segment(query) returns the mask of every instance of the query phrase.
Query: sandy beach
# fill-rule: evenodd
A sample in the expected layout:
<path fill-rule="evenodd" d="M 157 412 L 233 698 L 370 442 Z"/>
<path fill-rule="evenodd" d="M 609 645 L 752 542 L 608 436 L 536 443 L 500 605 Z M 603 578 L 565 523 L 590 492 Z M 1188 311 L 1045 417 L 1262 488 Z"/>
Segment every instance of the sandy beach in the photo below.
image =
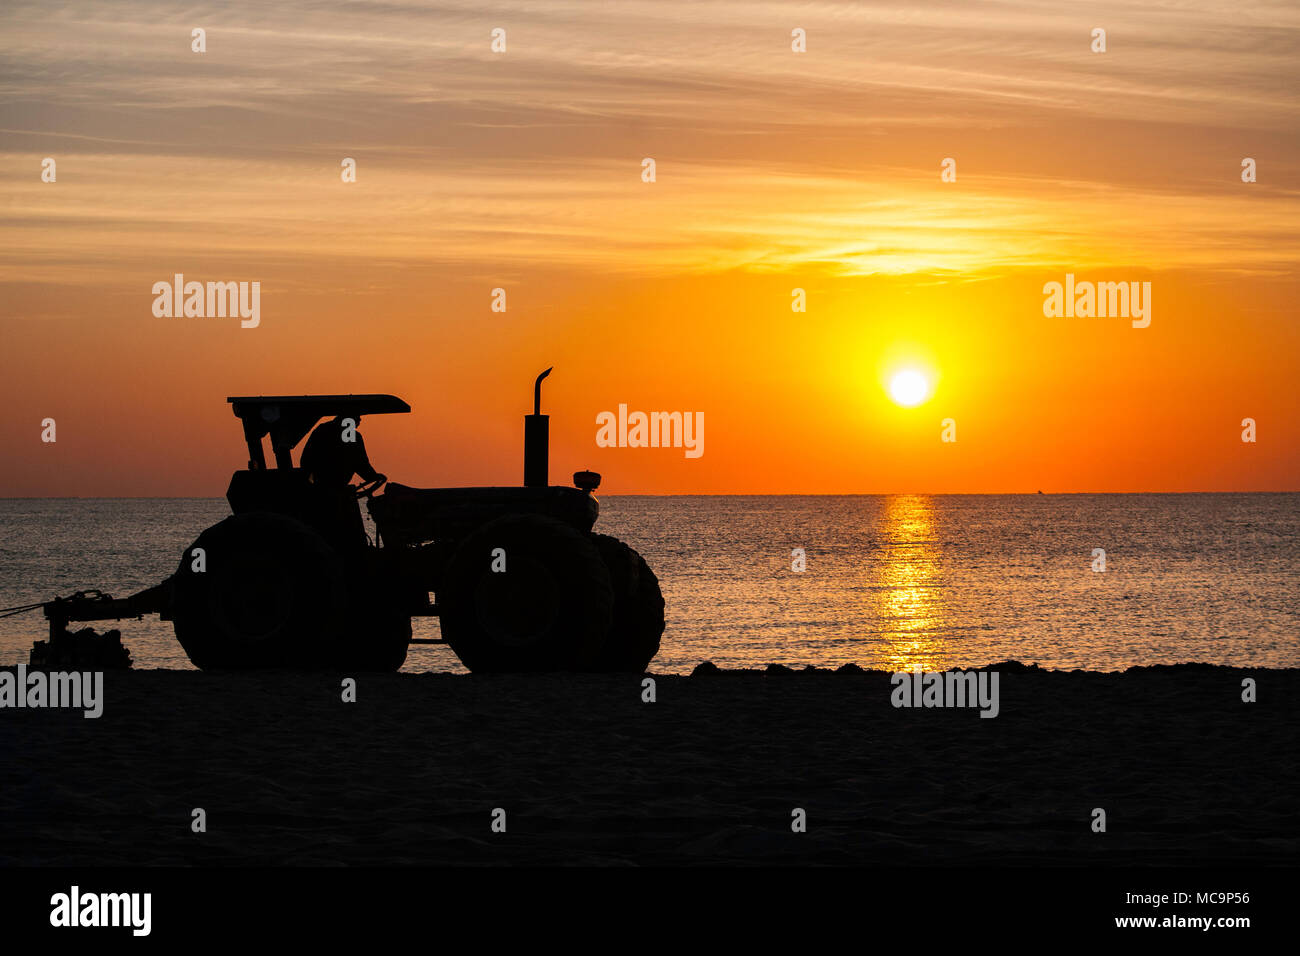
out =
<path fill-rule="evenodd" d="M 69 710 L 0 711 L 0 861 L 7 865 L 291 864 L 981 864 L 1196 865 L 1293 863 L 1300 848 L 1296 716 L 1300 672 L 1183 665 L 1110 674 L 1051 672 L 1002 663 L 1000 714 L 983 720 L 976 711 L 892 708 L 888 674 L 855 670 L 712 671 L 656 678 L 656 702 L 642 702 L 641 678 L 600 676 L 361 675 L 355 703 L 342 703 L 340 675 L 109 672 L 99 720 Z M 1259 703 L 1242 703 L 1239 685 L 1247 675 L 1259 681 Z M 1106 809 L 1107 833 L 1091 832 L 1091 812 Z M 191 832 L 193 808 L 206 811 L 207 833 Z M 506 833 L 491 832 L 492 809 L 506 810 Z M 807 833 L 791 832 L 791 812 L 806 810 Z"/>

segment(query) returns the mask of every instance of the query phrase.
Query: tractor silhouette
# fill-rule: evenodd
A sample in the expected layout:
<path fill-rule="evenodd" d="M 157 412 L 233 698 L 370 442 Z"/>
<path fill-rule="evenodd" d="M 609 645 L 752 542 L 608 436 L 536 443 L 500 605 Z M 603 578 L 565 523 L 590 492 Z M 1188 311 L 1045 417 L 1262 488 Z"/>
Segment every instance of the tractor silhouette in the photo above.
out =
<path fill-rule="evenodd" d="M 347 495 L 319 485 L 293 461 L 293 450 L 322 418 L 410 412 L 404 400 L 386 394 L 229 397 L 250 452 L 247 468 L 234 473 L 226 495 L 233 514 L 199 534 L 167 581 L 120 601 L 92 590 L 43 604 L 52 637 L 33 649 L 33 664 L 74 664 L 61 649 L 85 645 L 84 632 L 68 635 L 68 622 L 119 619 L 156 613 L 173 623 L 176 636 L 192 662 L 201 669 L 295 668 L 393 671 L 402 666 L 411 643 L 447 643 L 470 671 L 643 671 L 657 652 L 664 627 L 664 603 L 656 576 L 637 552 L 616 538 L 592 532 L 600 506 L 593 495 L 601 476 L 578 471 L 572 488 L 548 485 L 549 418 L 541 413 L 541 386 L 549 368 L 534 383 L 534 413 L 525 417 L 525 466 L 523 487 L 417 489 L 379 479 L 349 488 Z M 412 639 L 411 618 L 439 616 L 442 639 Z M 360 527 L 357 498 L 362 498 L 378 532 L 372 543 Z M 269 436 L 275 467 L 268 467 L 263 444 Z"/>

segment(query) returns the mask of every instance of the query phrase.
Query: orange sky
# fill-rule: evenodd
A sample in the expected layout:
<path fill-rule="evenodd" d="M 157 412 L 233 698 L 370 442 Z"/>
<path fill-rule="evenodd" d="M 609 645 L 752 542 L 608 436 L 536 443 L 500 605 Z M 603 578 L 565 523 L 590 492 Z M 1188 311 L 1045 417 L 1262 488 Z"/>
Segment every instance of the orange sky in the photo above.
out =
<path fill-rule="evenodd" d="M 1300 464 L 1297 325 L 1299 12 L 1287 4 L 1179 6 L 998 4 L 506 3 L 485 14 L 475 5 L 235 4 L 213 17 L 132 1 L 106 15 L 98 4 L 8 4 L 0 15 L 0 54 L 9 65 L 0 120 L 1 495 L 219 495 L 245 456 L 227 394 L 391 391 L 409 400 L 414 414 L 364 422 L 371 457 L 390 477 L 413 485 L 518 484 L 532 376 L 553 364 L 544 402 L 552 417 L 552 482 L 584 466 L 604 473 L 603 493 L 1130 491 L 1296 490 Z M 260 281 L 261 326 L 242 330 L 237 319 L 155 318 L 151 286 L 179 271 L 191 279 Z M 1152 282 L 1152 325 L 1135 330 L 1125 318 L 1044 318 L 1042 285 L 1070 272 L 1082 280 Z M 597 448 L 595 415 L 618 407 L 703 412 L 706 450 Z M 916 409 L 895 406 L 882 381 L 900 366 L 925 370 L 935 393 Z M 1108 29 L 1107 53 L 1088 51 L 1093 26 Z M 489 52 L 492 27 L 507 28 L 507 53 Z M 807 29 L 808 53 L 790 52 L 791 28 Z M 1244 156 L 1258 160 L 1259 183 L 1240 182 Z M 189 51 L 194 26 L 207 28 L 208 53 Z M 357 159 L 357 183 L 340 182 L 341 158 Z M 941 159 L 957 159 L 957 182 L 940 182 Z M 44 156 L 57 159 L 57 183 L 40 182 Z M 1258 442 L 1240 441 L 1242 418 L 1258 421 Z M 507 289 L 508 312 L 489 310 L 495 287 Z M 807 313 L 790 311 L 794 287 L 807 290 Z M 940 442 L 942 419 L 957 421 L 957 442 Z M 656 159 L 657 182 L 641 182 L 642 158 Z M 57 443 L 40 441 L 45 417 L 57 420 Z"/>

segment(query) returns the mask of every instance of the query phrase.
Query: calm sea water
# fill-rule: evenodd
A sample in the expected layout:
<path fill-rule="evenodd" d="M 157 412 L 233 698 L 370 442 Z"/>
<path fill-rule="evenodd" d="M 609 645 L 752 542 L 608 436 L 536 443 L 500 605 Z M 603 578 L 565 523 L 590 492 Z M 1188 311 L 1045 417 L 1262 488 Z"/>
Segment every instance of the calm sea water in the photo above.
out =
<path fill-rule="evenodd" d="M 1205 494 L 1201 495 L 604 497 L 598 529 L 622 538 L 643 553 L 659 576 L 667 602 L 668 627 L 653 671 L 686 673 L 704 659 L 725 667 L 855 663 L 868 668 L 979 666 L 1011 658 L 1056 669 L 1116 670 L 1130 665 L 1187 662 L 1277 667 L 1300 666 L 1300 494 Z M 0 501 L 0 608 L 96 587 L 120 597 L 159 581 L 174 570 L 185 547 L 207 526 L 229 513 L 224 499 L 16 499 Z M 149 619 L 118 624 L 140 667 L 190 668 L 168 625 Z M 40 613 L 0 620 L 0 664 L 18 663 L 45 632 Z M 449 649 L 428 645 L 412 647 L 406 671 L 462 671 Z M 416 636 L 437 636 L 437 620 L 416 620 Z M 1093 548 L 1105 548 L 1106 572 L 1093 572 Z M 806 571 L 792 571 L 792 550 L 806 551 Z"/>

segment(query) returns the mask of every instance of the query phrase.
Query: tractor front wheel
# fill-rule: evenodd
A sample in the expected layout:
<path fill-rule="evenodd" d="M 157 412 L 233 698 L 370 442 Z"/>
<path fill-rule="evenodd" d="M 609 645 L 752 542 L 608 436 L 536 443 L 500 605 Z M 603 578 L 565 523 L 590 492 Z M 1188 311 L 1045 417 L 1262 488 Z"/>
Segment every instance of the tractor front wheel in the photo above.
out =
<path fill-rule="evenodd" d="M 614 605 L 611 627 L 595 655 L 588 663 L 587 670 L 643 673 L 658 652 L 665 625 L 665 602 L 656 576 L 642 556 L 628 545 L 614 537 L 594 533 L 590 536 L 609 572 L 614 595 Z"/>
<path fill-rule="evenodd" d="M 567 525 L 549 517 L 522 514 L 504 516 L 481 527 L 466 538 L 452 558 L 438 593 L 443 637 L 467 668 L 474 672 L 570 670 L 579 667 L 597 651 L 610 626 L 613 601 L 610 576 L 597 548 L 587 537 Z"/>

